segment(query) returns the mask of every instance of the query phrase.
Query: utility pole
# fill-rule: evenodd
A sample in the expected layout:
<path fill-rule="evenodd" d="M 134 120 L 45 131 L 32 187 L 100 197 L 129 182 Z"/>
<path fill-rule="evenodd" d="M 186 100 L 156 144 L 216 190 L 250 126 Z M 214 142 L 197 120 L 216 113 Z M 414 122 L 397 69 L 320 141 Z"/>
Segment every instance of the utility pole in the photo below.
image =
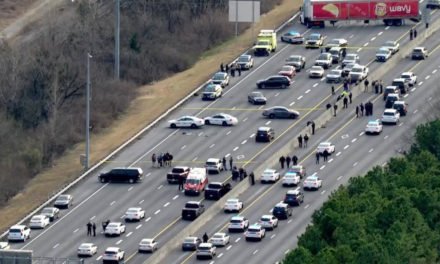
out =
<path fill-rule="evenodd" d="M 90 89 L 91 91 L 90 84 L 90 58 L 92 58 L 91 54 L 87 52 L 87 75 L 86 96 L 86 151 L 84 165 L 86 171 L 89 167 L 90 147 L 90 100 L 91 102 L 90 93 Z"/>
<path fill-rule="evenodd" d="M 115 72 L 115 79 L 119 81 L 120 75 L 120 0 L 115 0 L 115 17 L 116 15 L 115 24 Z"/>

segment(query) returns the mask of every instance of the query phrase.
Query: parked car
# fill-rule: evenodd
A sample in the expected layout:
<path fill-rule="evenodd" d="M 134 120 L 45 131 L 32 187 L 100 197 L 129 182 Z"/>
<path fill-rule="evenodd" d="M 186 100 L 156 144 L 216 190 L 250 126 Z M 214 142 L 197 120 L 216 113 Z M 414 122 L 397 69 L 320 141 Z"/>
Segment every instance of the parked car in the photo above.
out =
<path fill-rule="evenodd" d="M 228 234 L 221 232 L 217 233 L 215 233 L 209 240 L 208 242 L 217 247 L 218 246 L 226 246 L 230 241 L 230 237 Z"/>
<path fill-rule="evenodd" d="M 133 184 L 131 183 L 141 182 L 143 179 L 143 170 L 139 167 L 119 167 L 109 170 L 111 171 L 101 173 L 98 177 L 98 178 L 101 183 L 114 182 L 127 182 Z"/>
<path fill-rule="evenodd" d="M 265 105 L 267 102 L 267 98 L 262 94 L 264 93 L 258 92 L 251 92 L 248 96 L 248 102 L 253 104 L 256 105 L 261 105 L 259 104 Z"/>
<path fill-rule="evenodd" d="M 370 134 L 380 134 L 383 130 L 383 126 L 381 121 L 379 120 L 370 120 L 367 124 L 366 128 L 365 129 L 365 134 L 369 135 Z"/>
<path fill-rule="evenodd" d="M 274 183 L 280 179 L 280 175 L 278 171 L 274 169 L 265 169 L 260 178 L 260 179 L 262 183 L 268 182 L 272 182 Z"/>
<path fill-rule="evenodd" d="M 304 196 L 302 192 L 299 187 L 296 189 L 287 191 L 286 196 L 285 194 L 284 200 L 283 202 L 290 205 L 291 206 L 298 206 L 302 203 L 304 202 Z"/>
<path fill-rule="evenodd" d="M 265 228 L 258 224 L 254 224 L 250 226 L 249 226 L 248 230 L 245 233 L 245 235 L 246 241 L 255 240 L 261 241 L 265 236 Z"/>
<path fill-rule="evenodd" d="M 209 116 L 204 118 L 205 122 L 205 125 L 212 125 L 231 126 L 235 125 L 238 123 L 238 119 L 235 117 L 231 115 L 223 113 L 219 113 L 212 116 Z"/>
<path fill-rule="evenodd" d="M 414 60 L 422 59 L 423 60 L 427 58 L 428 58 L 429 54 L 426 48 L 424 47 L 415 47 L 412 52 L 411 57 Z"/>
<path fill-rule="evenodd" d="M 168 121 L 170 123 L 170 127 L 173 128 L 199 128 L 204 126 L 205 122 L 205 120 L 194 116 L 184 116 L 177 119 Z"/>
<path fill-rule="evenodd" d="M 281 106 L 274 106 L 263 111 L 262 115 L 265 117 L 272 118 L 270 119 L 277 118 L 288 118 L 295 119 L 299 117 L 299 112 L 295 110 L 289 109 L 285 107 Z"/>
<path fill-rule="evenodd" d="M 219 85 L 223 88 L 229 85 L 229 82 L 230 78 L 228 73 L 224 72 L 216 72 L 211 79 L 211 82 L 214 84 Z"/>
<path fill-rule="evenodd" d="M 354 67 L 358 65 L 355 63 L 349 63 L 345 65 L 342 70 L 342 76 L 344 77 L 348 77 L 349 74 L 353 68 Z"/>
<path fill-rule="evenodd" d="M 210 182 L 207 186 L 205 190 L 205 194 L 204 195 L 206 200 L 218 200 L 231 190 L 231 188 L 232 188 L 230 183 L 216 182 Z"/>
<path fill-rule="evenodd" d="M 304 180 L 303 184 L 303 188 L 306 190 L 317 190 L 322 187 L 322 180 L 318 177 L 315 175 L 311 175 L 313 176 L 309 176 Z"/>
<path fill-rule="evenodd" d="M 291 79 L 295 76 L 296 72 L 295 68 L 294 66 L 286 65 L 282 67 L 278 74 L 280 75 L 289 77 Z"/>
<path fill-rule="evenodd" d="M 202 94 L 202 100 L 215 100 L 221 97 L 223 93 L 223 89 L 221 85 L 220 84 L 208 83 L 204 88 Z"/>
<path fill-rule="evenodd" d="M 201 243 L 197 249 L 196 256 L 197 259 L 211 259 L 215 257 L 216 255 L 216 247 L 210 243 Z"/>
<path fill-rule="evenodd" d="M 233 231 L 243 232 L 248 228 L 249 224 L 249 220 L 243 216 L 237 215 L 238 216 L 233 216 L 230 220 L 228 227 L 229 232 L 235 232 Z"/>
<path fill-rule="evenodd" d="M 190 221 L 194 220 L 202 214 L 204 213 L 205 209 L 205 207 L 203 203 L 199 201 L 189 201 L 187 202 L 186 202 L 185 206 L 182 210 L 182 219 L 185 220 L 190 220 Z"/>
<path fill-rule="evenodd" d="M 149 238 L 145 238 L 141 240 L 138 247 L 138 252 L 141 253 L 146 252 L 150 252 L 152 253 L 158 249 L 158 243 L 155 239 Z"/>
<path fill-rule="evenodd" d="M 399 94 L 400 92 L 399 88 L 396 86 L 388 86 L 384 88 L 383 98 L 384 102 L 386 100 L 388 95 L 391 94 Z"/>
<path fill-rule="evenodd" d="M 331 49 L 335 47 L 341 48 L 342 49 L 346 49 L 346 48 L 348 45 L 348 41 L 345 39 L 339 38 L 337 39 L 333 39 L 326 44 L 325 51 L 327 52 Z"/>
<path fill-rule="evenodd" d="M 71 206 L 73 206 L 73 196 L 69 194 L 64 194 L 59 196 L 58 196 L 54 203 L 54 207 L 55 207 L 59 209 L 67 209 Z"/>
<path fill-rule="evenodd" d="M 342 74 L 342 70 L 338 69 L 332 69 L 326 76 L 326 82 L 329 83 L 339 83 L 341 82 L 343 78 Z"/>
<path fill-rule="evenodd" d="M 209 173 L 213 172 L 217 174 L 224 170 L 223 164 L 221 159 L 217 158 L 209 158 L 205 163 L 205 167 L 207 172 Z"/>
<path fill-rule="evenodd" d="M 126 232 L 126 225 L 120 222 L 110 222 L 106 227 L 104 232 L 105 236 L 119 236 Z"/>
<path fill-rule="evenodd" d="M 185 251 L 195 251 L 202 242 L 200 238 L 196 237 L 186 237 L 183 242 L 182 245 L 182 250 Z"/>
<path fill-rule="evenodd" d="M 78 247 L 77 252 L 77 256 L 80 257 L 91 257 L 97 253 L 98 247 L 93 243 L 83 243 Z"/>
<path fill-rule="evenodd" d="M 323 151 L 327 151 L 329 155 L 335 152 L 335 145 L 330 142 L 321 142 L 318 146 L 316 151 L 320 154 L 322 155 L 325 152 Z"/>
<path fill-rule="evenodd" d="M 108 247 L 104 252 L 103 256 L 102 257 L 103 261 L 115 261 L 118 263 L 125 258 L 125 251 L 117 247 Z"/>
<path fill-rule="evenodd" d="M 257 82 L 257 86 L 259 89 L 274 88 L 279 88 L 284 89 L 288 88 L 291 84 L 291 81 L 289 77 L 279 75 L 275 75 L 263 80 L 261 80 Z"/>
<path fill-rule="evenodd" d="M 405 79 L 401 78 L 397 78 L 396 80 L 395 78 L 391 84 L 393 86 L 394 86 L 398 87 L 401 94 L 406 94 L 408 92 L 409 88 L 409 84 Z"/>
<path fill-rule="evenodd" d="M 132 221 L 139 221 L 145 217 L 145 210 L 139 207 L 130 207 L 126 212 L 124 216 L 124 220 L 127 222 Z"/>
<path fill-rule="evenodd" d="M 256 142 L 269 142 L 274 139 L 275 135 L 274 131 L 272 128 L 268 127 L 259 127 L 257 131 L 256 136 L 255 138 Z"/>
<path fill-rule="evenodd" d="M 385 108 L 388 109 L 393 108 L 394 102 L 399 101 L 400 99 L 399 94 L 395 93 L 397 94 L 390 93 L 389 95 L 388 93 L 385 103 Z"/>
<path fill-rule="evenodd" d="M 284 175 L 282 181 L 282 185 L 285 186 L 290 186 L 294 185 L 295 186 L 299 184 L 301 179 L 301 177 L 297 174 L 298 173 L 290 168 L 289 168 L 285 174 Z"/>
<path fill-rule="evenodd" d="M 405 72 L 401 74 L 400 78 L 404 79 L 408 84 L 410 86 L 414 86 L 417 82 L 417 76 L 412 72 Z"/>
<path fill-rule="evenodd" d="M 392 53 L 390 49 L 386 47 L 381 47 L 376 53 L 376 60 L 380 62 L 385 62 L 389 59 L 391 58 Z"/>
<path fill-rule="evenodd" d="M 260 219 L 258 223 L 265 229 L 268 230 L 272 230 L 278 226 L 278 220 L 275 216 L 271 215 L 263 215 Z"/>
<path fill-rule="evenodd" d="M 236 198 L 231 198 L 227 200 L 223 208 L 225 213 L 234 212 L 240 212 L 243 208 L 243 202 Z"/>
<path fill-rule="evenodd" d="M 352 83 L 357 83 L 364 80 L 366 78 L 367 78 L 369 71 L 368 67 L 361 65 L 355 65 L 351 70 L 348 76 Z"/>
<path fill-rule="evenodd" d="M 24 242 L 28 239 L 30 239 L 31 234 L 30 236 L 31 231 L 30 228 L 24 225 L 14 225 L 9 229 L 7 238 L 9 242 L 10 241 L 20 241 Z"/>
<path fill-rule="evenodd" d="M 311 48 L 318 48 L 322 46 L 323 46 L 324 41 L 324 37 L 319 33 L 311 33 L 306 39 L 306 49 Z"/>
<path fill-rule="evenodd" d="M 406 105 L 405 101 L 395 101 L 393 105 L 393 109 L 397 110 L 399 112 L 400 116 L 406 116 L 407 114 L 408 109 L 407 108 L 407 103 Z"/>
<path fill-rule="evenodd" d="M 302 165 L 293 165 L 289 168 L 289 172 L 290 171 L 297 173 L 300 177 L 301 179 L 307 175 L 306 170 L 306 168 Z"/>
<path fill-rule="evenodd" d="M 329 53 L 321 53 L 315 62 L 316 67 L 317 66 L 321 66 L 325 69 L 327 69 L 331 67 L 332 63 L 332 55 Z"/>
<path fill-rule="evenodd" d="M 396 125 L 399 121 L 400 117 L 400 113 L 395 109 L 385 109 L 383 113 L 381 121 L 385 124 L 392 124 Z"/>
<path fill-rule="evenodd" d="M 303 35 L 300 33 L 296 31 L 289 31 L 281 36 L 281 40 L 282 42 L 286 42 L 292 44 L 303 44 L 305 40 Z"/>
<path fill-rule="evenodd" d="M 333 64 L 337 64 L 343 60 L 343 57 L 344 49 L 339 47 L 332 47 L 329 51 L 328 49 L 328 53 L 330 53 L 332 58 L 332 62 Z"/>
<path fill-rule="evenodd" d="M 342 62 L 342 67 L 345 68 L 347 64 L 356 64 L 360 63 L 360 58 L 358 54 L 354 53 L 347 53 L 345 57 Z"/>
<path fill-rule="evenodd" d="M 241 55 L 237 60 L 238 68 L 239 66 L 241 70 L 248 70 L 252 68 L 253 68 L 254 64 L 254 60 L 251 55 Z"/>
<path fill-rule="evenodd" d="M 283 219 L 287 219 L 291 216 L 292 216 L 293 211 L 291 206 L 289 204 L 282 202 L 277 204 L 276 204 L 274 208 L 272 209 L 272 213 L 276 218 L 281 220 Z"/>
<path fill-rule="evenodd" d="M 51 222 L 59 218 L 59 209 L 55 207 L 45 207 L 40 213 L 41 215 L 45 215 L 50 218 L 49 219 Z"/>
<path fill-rule="evenodd" d="M 31 219 L 29 223 L 29 227 L 32 229 L 35 228 L 40 228 L 42 229 L 46 227 L 50 222 L 49 217 L 48 217 L 45 215 L 34 215 Z"/>
<path fill-rule="evenodd" d="M 172 184 L 173 183 L 178 183 L 180 178 L 186 179 L 191 169 L 189 167 L 185 166 L 175 166 L 171 171 L 167 173 L 167 179 L 168 183 Z"/>
<path fill-rule="evenodd" d="M 386 41 L 383 46 L 383 47 L 387 48 L 392 52 L 390 53 L 394 54 L 398 52 L 400 48 L 400 44 L 396 41 Z"/>
<path fill-rule="evenodd" d="M 296 71 L 298 72 L 305 68 L 306 62 L 306 60 L 304 56 L 298 55 L 293 55 L 289 57 L 286 60 L 285 64 L 288 65 L 294 66 Z"/>
<path fill-rule="evenodd" d="M 322 78 L 324 74 L 324 68 L 321 66 L 312 66 L 310 69 L 309 73 L 309 77 L 312 78 Z"/>

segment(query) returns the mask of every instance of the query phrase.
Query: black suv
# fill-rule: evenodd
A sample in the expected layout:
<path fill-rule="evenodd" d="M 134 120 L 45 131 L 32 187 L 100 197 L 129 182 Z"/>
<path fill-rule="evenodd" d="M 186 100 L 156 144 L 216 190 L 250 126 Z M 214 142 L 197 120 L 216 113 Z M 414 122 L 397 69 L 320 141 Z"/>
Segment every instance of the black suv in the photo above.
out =
<path fill-rule="evenodd" d="M 231 188 L 232 188 L 230 183 L 214 182 L 210 182 L 205 189 L 205 194 L 204 192 L 205 199 L 210 200 L 218 200 L 231 190 Z"/>
<path fill-rule="evenodd" d="M 258 81 L 257 83 L 257 87 L 260 89 L 273 88 L 280 88 L 285 89 L 289 87 L 291 83 L 291 79 L 285 76 L 281 76 L 275 75 L 277 76 L 272 76 L 266 79 Z"/>
<path fill-rule="evenodd" d="M 383 98 L 384 102 L 387 98 L 388 94 L 399 94 L 400 91 L 398 87 L 394 86 L 388 86 L 384 89 Z"/>
<path fill-rule="evenodd" d="M 272 214 L 279 219 L 288 219 L 291 215 L 292 217 L 292 208 L 289 204 L 285 203 L 278 203 L 273 209 Z"/>
<path fill-rule="evenodd" d="M 261 127 L 259 128 L 258 128 L 255 139 L 256 139 L 256 142 L 269 142 L 273 139 L 274 139 L 275 134 L 273 129 L 269 127 Z"/>
<path fill-rule="evenodd" d="M 304 197 L 303 193 L 299 190 L 289 190 L 286 194 L 286 195 L 284 199 L 284 203 L 285 203 L 292 206 L 298 205 L 297 206 L 304 202 Z"/>
<path fill-rule="evenodd" d="M 401 78 L 397 78 L 399 79 L 394 79 L 391 85 L 394 86 L 398 87 L 400 89 L 400 93 L 402 94 L 406 94 L 408 92 L 409 86 L 408 82 L 405 79 Z"/>
<path fill-rule="evenodd" d="M 100 182 L 104 183 L 109 182 L 126 182 L 133 183 L 142 181 L 143 177 L 143 172 L 141 168 L 135 167 L 131 167 L 133 168 L 115 168 L 109 171 L 110 172 L 103 173 L 98 176 Z"/>

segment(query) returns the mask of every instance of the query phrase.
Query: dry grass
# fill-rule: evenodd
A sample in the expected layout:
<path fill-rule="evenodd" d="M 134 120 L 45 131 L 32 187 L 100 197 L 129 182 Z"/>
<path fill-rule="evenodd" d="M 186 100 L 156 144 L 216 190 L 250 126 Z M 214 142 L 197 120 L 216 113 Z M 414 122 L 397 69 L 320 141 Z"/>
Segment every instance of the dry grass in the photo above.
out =
<path fill-rule="evenodd" d="M 22 15 L 28 10 L 32 8 L 38 1 L 34 0 L 1 0 L 0 3 L 0 30 L 2 30 L 13 21 Z"/>
<path fill-rule="evenodd" d="M 196 87 L 208 79 L 213 72 L 217 71 L 221 62 L 227 62 L 231 61 L 249 47 L 254 40 L 250 29 L 236 39 L 229 41 L 220 48 L 216 48 L 217 53 L 207 52 L 200 61 L 190 69 L 150 86 L 140 87 L 137 99 L 133 101 L 126 114 L 116 121 L 114 125 L 101 134 L 92 136 L 91 156 L 92 164 L 97 162 L 156 118 L 192 91 Z M 8 205 L 0 210 L 0 230 L 4 230 L 42 203 L 52 194 L 81 174 L 81 167 L 79 163 L 79 155 L 84 152 L 84 144 L 79 144 L 58 160 L 52 168 L 48 169 L 31 180 L 24 190 L 13 198 Z M 262 28 L 275 28 L 292 15 L 299 7 L 301 0 L 284 0 L 281 5 L 277 7 L 267 14 L 261 17 L 261 21 L 255 25 L 254 32 L 258 32 Z M 123 122 L 124 126 L 117 126 Z"/>

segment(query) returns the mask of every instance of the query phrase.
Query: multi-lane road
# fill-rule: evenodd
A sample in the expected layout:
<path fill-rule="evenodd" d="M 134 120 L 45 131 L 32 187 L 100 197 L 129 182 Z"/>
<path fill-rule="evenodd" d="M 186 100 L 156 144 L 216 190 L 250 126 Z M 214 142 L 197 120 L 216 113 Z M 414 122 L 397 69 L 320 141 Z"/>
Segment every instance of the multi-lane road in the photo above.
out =
<path fill-rule="evenodd" d="M 300 46 L 280 44 L 277 52 L 267 58 L 255 58 L 255 68 L 241 76 L 233 78 L 223 97 L 213 102 L 206 102 L 197 97 L 190 100 L 170 115 L 169 120 L 184 115 L 198 115 L 203 117 L 220 112 L 228 112 L 240 119 L 236 127 L 205 127 L 197 130 L 169 129 L 165 119 L 111 160 L 102 170 L 106 170 L 119 166 L 141 166 L 147 175 L 142 183 L 133 185 L 121 184 L 102 184 L 97 181 L 96 174 L 83 181 L 69 192 L 75 196 L 75 206 L 62 213 L 62 217 L 44 230 L 32 232 L 32 239 L 23 244 L 13 244 L 13 248 L 33 249 L 35 256 L 56 257 L 75 257 L 77 247 L 83 242 L 91 241 L 99 246 L 99 253 L 89 261 L 99 261 L 101 253 L 109 246 L 118 246 L 125 250 L 128 258 L 126 262 L 141 263 L 151 255 L 137 255 L 137 245 L 142 238 L 154 237 L 163 245 L 190 222 L 180 221 L 180 212 L 185 202 L 199 198 L 184 196 L 175 185 L 168 185 L 166 181 L 167 168 L 151 168 L 150 158 L 153 153 L 170 152 L 174 157 L 174 164 L 201 167 L 208 158 L 214 157 L 233 156 L 239 166 L 246 164 L 247 170 L 251 170 L 263 163 L 303 129 L 308 120 L 312 120 L 321 114 L 326 103 L 335 101 L 330 94 L 330 86 L 322 80 L 310 80 L 305 70 L 295 76 L 293 86 L 286 90 L 263 91 L 268 99 L 268 106 L 282 105 L 299 110 L 303 118 L 299 120 L 268 120 L 261 117 L 262 107 L 248 105 L 246 98 L 248 93 L 255 90 L 256 81 L 278 72 L 288 55 L 300 54 L 306 57 L 308 69 L 319 55 L 320 50 L 307 50 Z M 393 132 L 387 138 L 359 136 L 365 125 L 366 119 L 347 122 L 347 115 L 353 115 L 353 106 L 349 111 L 344 111 L 323 130 L 319 130 L 311 139 L 309 150 L 300 150 L 296 153 L 311 172 L 316 171 L 324 180 L 324 192 L 306 193 L 306 202 L 301 208 L 295 209 L 295 215 L 291 222 L 285 221 L 261 243 L 249 244 L 241 240 L 235 242 L 240 235 L 234 235 L 232 246 L 220 251 L 221 256 L 216 262 L 254 259 L 258 263 L 271 263 L 281 258 L 283 252 L 294 245 L 296 235 L 301 233 L 310 219 L 311 212 L 323 202 L 329 192 L 349 177 L 365 171 L 374 164 L 380 164 L 393 154 L 391 149 L 387 144 L 396 138 Z M 366 26 L 342 24 L 337 27 L 308 30 L 297 24 L 295 28 L 305 33 L 320 32 L 329 40 L 333 38 L 346 38 L 352 48 L 349 52 L 359 52 L 362 64 L 369 64 L 370 72 L 380 67 L 380 63 L 372 62 L 377 48 L 387 40 L 399 40 L 402 46 L 408 41 L 407 33 L 410 25 L 399 27 L 385 27 L 379 24 Z M 120 237 L 106 238 L 100 233 L 95 237 L 86 237 L 86 224 L 90 219 L 98 224 L 107 219 L 120 222 L 126 209 L 135 206 L 144 207 L 147 217 L 139 223 L 128 223 L 126 233 Z M 279 186 L 257 185 L 240 197 L 250 207 L 246 213 L 253 222 L 261 215 L 268 212 L 273 205 L 282 198 L 284 191 Z M 313 145 L 332 136 L 339 151 L 325 167 L 316 167 L 313 160 L 306 158 Z M 271 144 L 256 144 L 254 138 L 256 129 L 261 126 L 271 126 L 279 138 Z M 227 221 L 227 217 L 219 215 L 201 231 L 211 233 L 221 228 Z M 193 260 L 189 253 L 170 252 L 167 263 Z M 391 69 L 385 84 L 403 71 L 416 63 L 403 60 L 402 67 Z M 225 181 L 231 174 L 224 172 L 218 175 L 209 175 L 210 180 Z M 385 128 L 385 132 L 405 130 L 405 122 L 403 127 Z M 378 99 L 375 109 L 375 115 L 380 114 L 382 102 Z M 425 82 L 414 94 L 432 82 L 433 77 Z M 365 101 L 372 94 L 365 94 L 356 99 Z M 421 77 L 426 68 L 416 70 Z M 433 48 L 432 43 L 426 43 L 427 48 Z M 342 139 L 340 133 L 350 135 Z M 269 244 L 272 239 L 279 242 Z M 290 232 L 283 232 L 287 226 Z M 346 167 L 352 161 L 352 167 Z M 334 132 L 341 127 L 341 132 Z M 213 202 L 206 202 L 208 207 Z"/>

